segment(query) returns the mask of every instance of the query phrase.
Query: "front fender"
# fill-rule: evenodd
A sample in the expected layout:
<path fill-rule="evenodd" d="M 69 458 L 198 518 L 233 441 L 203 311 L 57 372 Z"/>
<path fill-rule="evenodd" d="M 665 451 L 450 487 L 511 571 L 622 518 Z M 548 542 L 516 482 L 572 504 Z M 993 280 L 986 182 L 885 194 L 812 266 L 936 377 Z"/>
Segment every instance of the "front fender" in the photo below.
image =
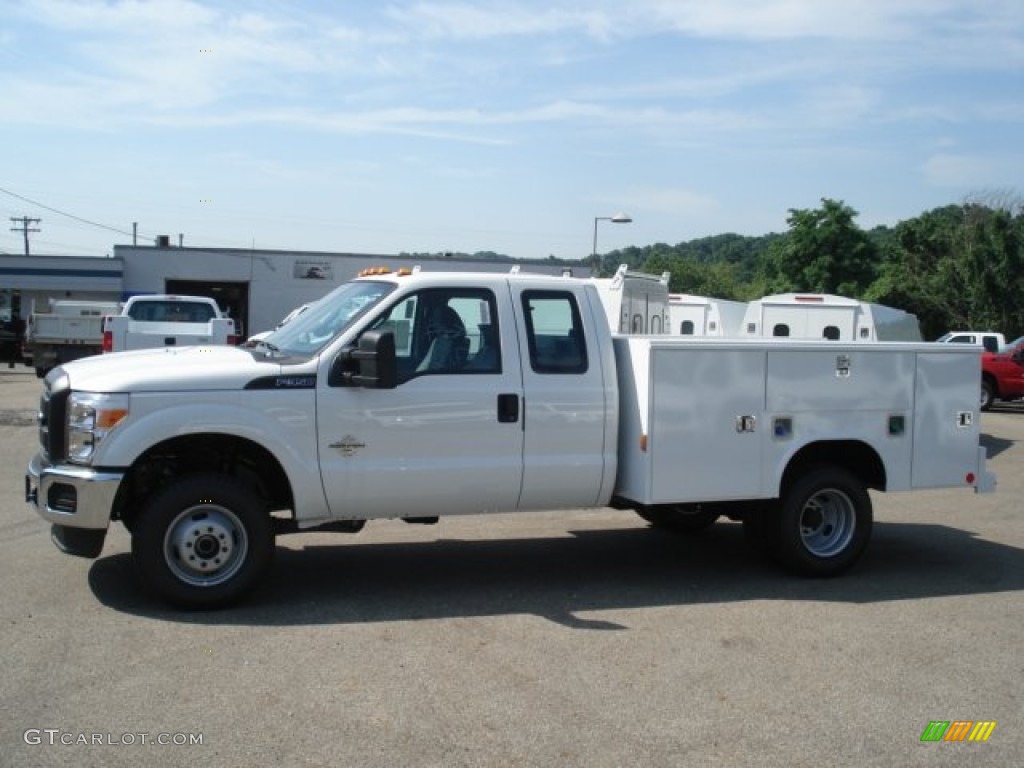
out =
<path fill-rule="evenodd" d="M 316 441 L 315 402 L 313 389 L 306 392 L 268 390 L 264 391 L 248 391 L 202 392 L 202 402 L 189 402 L 198 393 L 144 393 L 131 395 L 130 415 L 101 442 L 93 461 L 93 466 L 129 468 L 150 448 L 169 439 L 203 433 L 230 435 L 252 441 L 264 447 L 279 462 L 291 485 L 297 518 L 321 518 L 329 515 L 320 475 Z"/>

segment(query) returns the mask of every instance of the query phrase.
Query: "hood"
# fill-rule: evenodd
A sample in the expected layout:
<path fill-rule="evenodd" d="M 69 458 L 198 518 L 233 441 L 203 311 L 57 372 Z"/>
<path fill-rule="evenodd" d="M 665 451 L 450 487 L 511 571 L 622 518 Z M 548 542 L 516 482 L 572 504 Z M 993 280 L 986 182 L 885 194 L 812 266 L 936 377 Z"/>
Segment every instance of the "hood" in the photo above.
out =
<path fill-rule="evenodd" d="M 72 389 L 102 392 L 146 392 L 185 390 L 240 390 L 255 379 L 280 375 L 281 367 L 280 363 L 257 359 L 250 351 L 235 347 L 222 345 L 178 347 L 131 351 L 98 355 L 64 364 L 61 368 L 68 377 Z"/>

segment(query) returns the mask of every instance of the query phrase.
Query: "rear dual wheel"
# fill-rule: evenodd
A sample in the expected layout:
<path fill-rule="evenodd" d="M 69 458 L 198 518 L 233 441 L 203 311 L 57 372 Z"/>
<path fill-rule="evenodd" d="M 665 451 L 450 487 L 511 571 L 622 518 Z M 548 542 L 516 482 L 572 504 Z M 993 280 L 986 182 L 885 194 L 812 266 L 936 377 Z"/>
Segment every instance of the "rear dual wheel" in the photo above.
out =
<path fill-rule="evenodd" d="M 791 485 L 779 504 L 766 507 L 761 520 L 750 522 L 749 532 L 762 542 L 762 547 L 789 569 L 802 575 L 821 577 L 835 576 L 850 568 L 861 556 L 869 541 L 873 522 L 873 508 L 867 489 L 857 477 L 845 469 L 823 466 L 809 471 Z"/>

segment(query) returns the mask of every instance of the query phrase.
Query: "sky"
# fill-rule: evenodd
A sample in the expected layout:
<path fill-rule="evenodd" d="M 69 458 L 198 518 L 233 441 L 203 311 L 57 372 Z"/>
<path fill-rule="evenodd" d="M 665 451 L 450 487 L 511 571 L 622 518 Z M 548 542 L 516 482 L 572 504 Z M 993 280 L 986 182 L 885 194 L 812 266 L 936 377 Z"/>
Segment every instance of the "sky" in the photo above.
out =
<path fill-rule="evenodd" d="M 492 251 L 517 258 L 586 258 L 617 248 L 679 242 L 730 232 L 753 236 L 786 231 L 789 209 L 819 208 L 823 198 L 839 199 L 858 211 L 861 228 L 895 224 L 934 208 L 986 196 L 1024 193 L 1024 3 L 1020 0 L 548 0 L 544 2 L 352 0 L 0 0 L 0 253 L 23 254 L 22 217 L 38 218 L 29 237 L 32 254 L 112 255 L 114 243 L 131 243 L 134 222 L 141 245 L 165 234 L 187 246 L 369 253 Z M 608 221 L 623 212 L 632 223 Z"/>

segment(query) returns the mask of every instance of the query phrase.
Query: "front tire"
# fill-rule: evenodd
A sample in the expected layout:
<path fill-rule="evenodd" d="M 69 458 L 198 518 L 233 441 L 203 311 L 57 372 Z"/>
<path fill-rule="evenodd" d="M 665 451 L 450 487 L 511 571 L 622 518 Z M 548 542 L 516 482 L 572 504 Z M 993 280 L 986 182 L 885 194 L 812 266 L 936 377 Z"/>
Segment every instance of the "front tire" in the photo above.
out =
<path fill-rule="evenodd" d="M 268 568 L 272 559 L 274 542 L 271 520 L 265 505 L 260 498 L 234 478 L 211 473 L 185 477 L 162 490 L 133 523 L 132 554 L 135 566 L 146 586 L 166 601 L 183 608 L 212 608 L 225 606 L 238 600 L 249 591 Z"/>
<path fill-rule="evenodd" d="M 785 566 L 802 575 L 821 577 L 835 576 L 848 569 L 859 559 L 870 539 L 873 517 L 872 504 L 867 490 L 858 478 L 846 470 L 832 467 L 822 467 L 810 471 L 795 482 L 786 494 L 779 510 L 777 535 L 775 539 L 775 554 Z"/>

